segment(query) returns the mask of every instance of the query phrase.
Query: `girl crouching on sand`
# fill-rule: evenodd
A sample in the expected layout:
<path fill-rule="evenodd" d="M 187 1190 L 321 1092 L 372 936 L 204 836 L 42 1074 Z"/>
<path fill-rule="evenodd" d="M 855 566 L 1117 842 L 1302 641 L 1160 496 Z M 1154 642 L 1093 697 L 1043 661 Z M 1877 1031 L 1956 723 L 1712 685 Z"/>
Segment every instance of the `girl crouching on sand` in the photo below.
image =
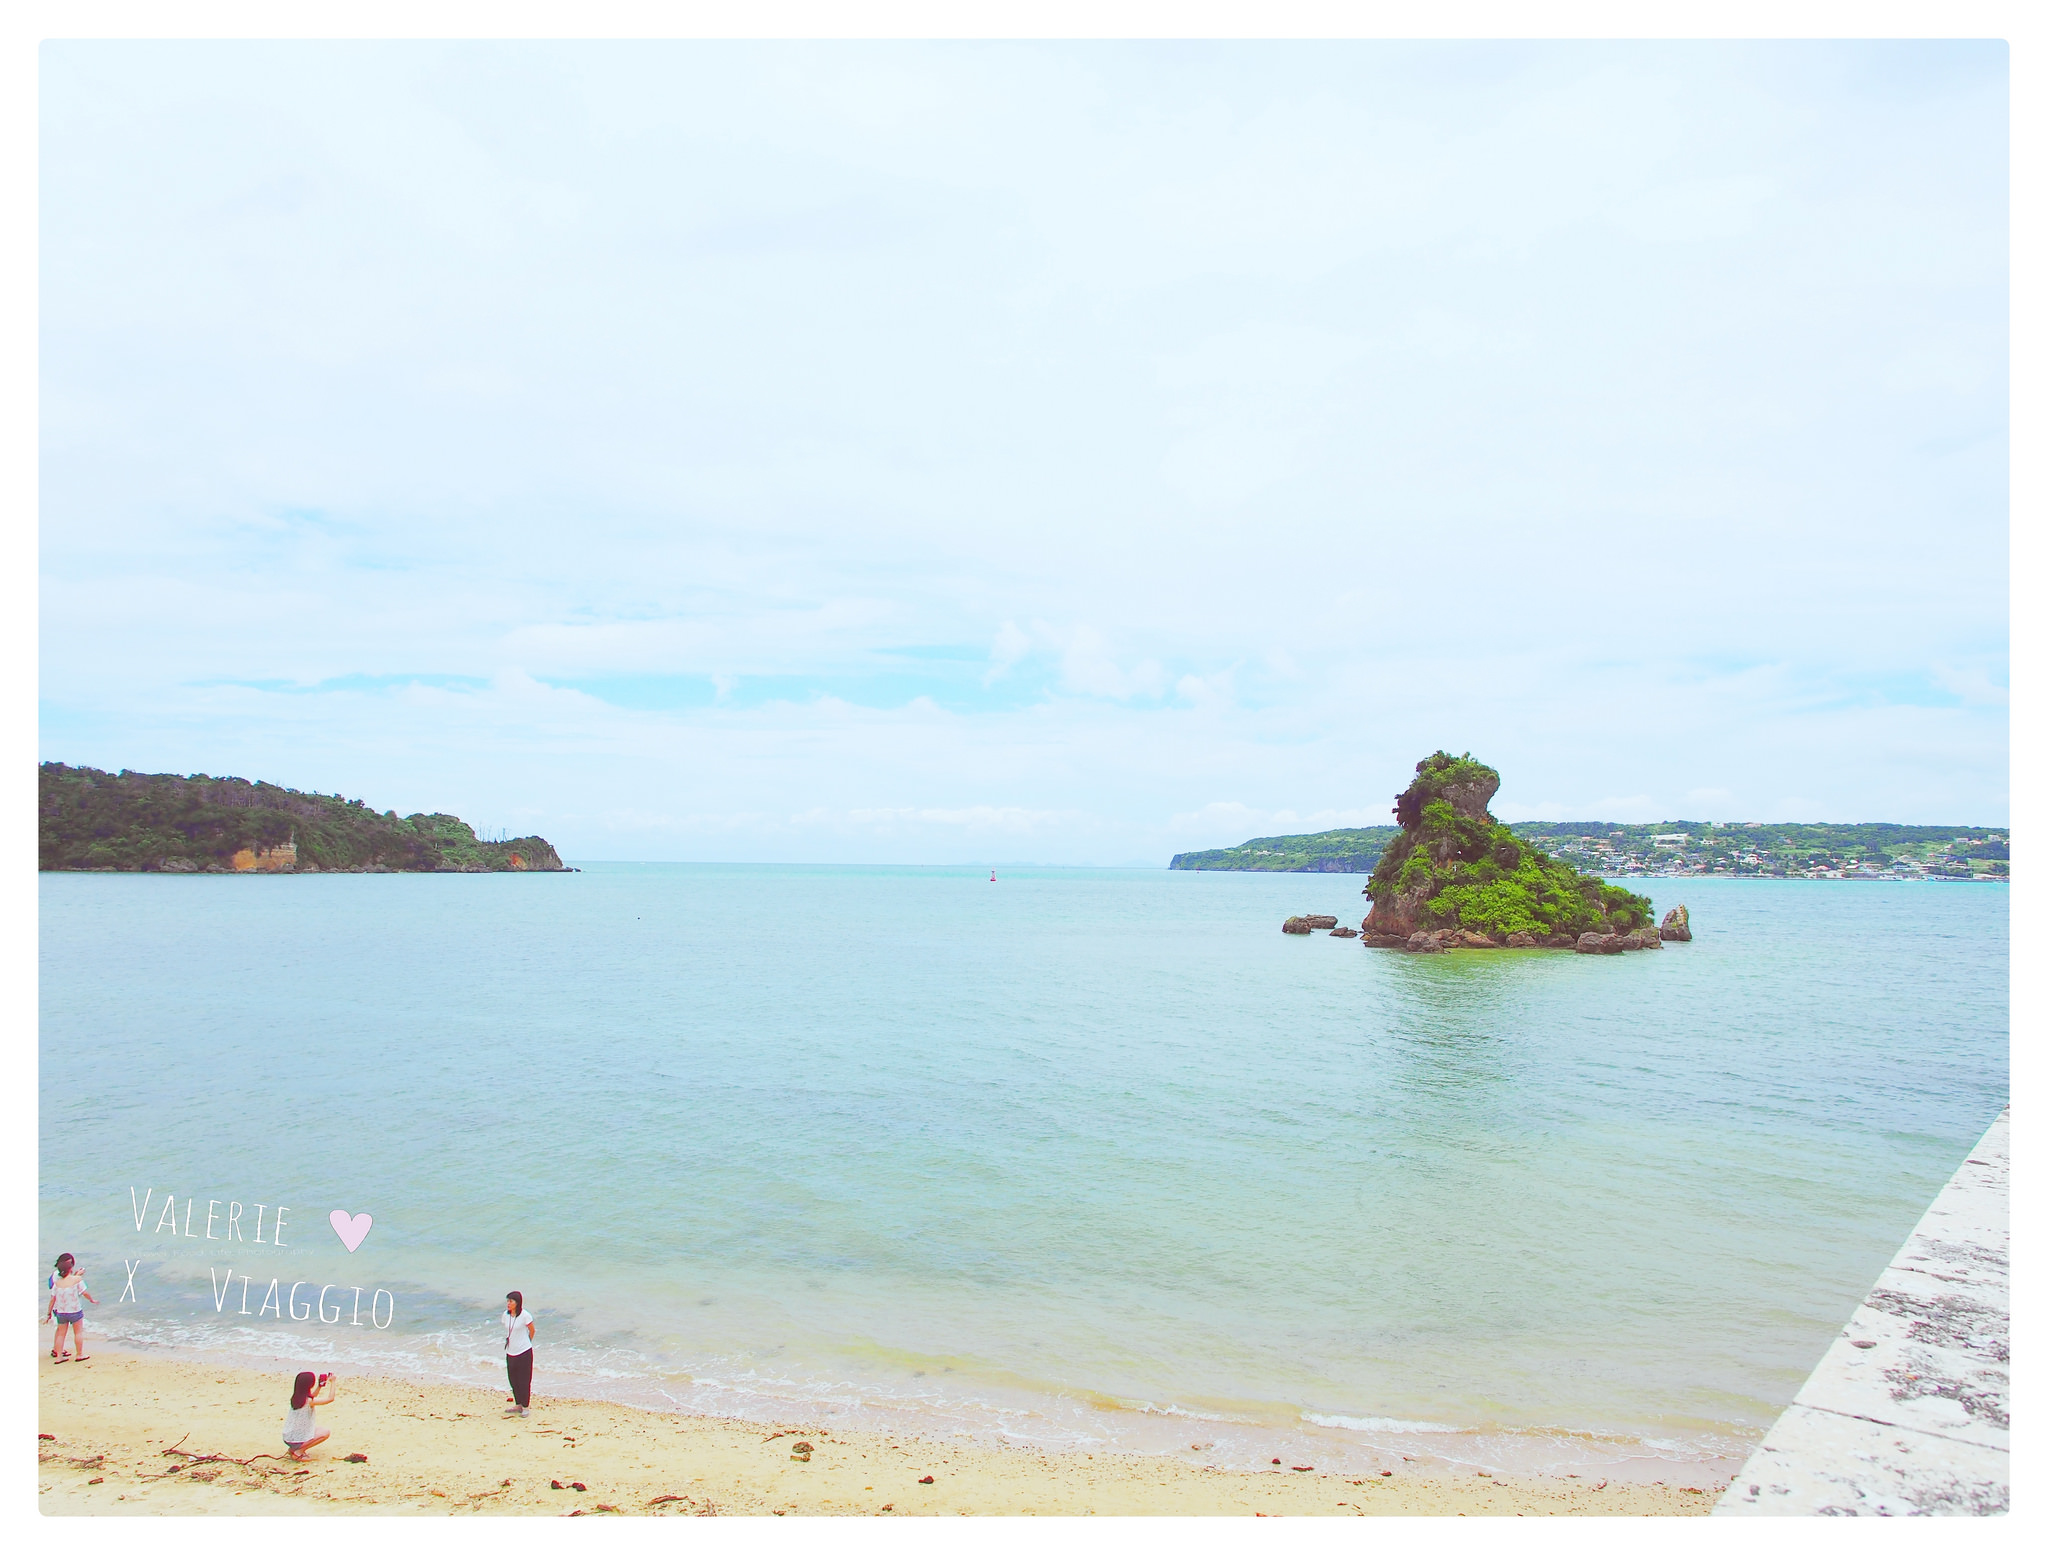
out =
<path fill-rule="evenodd" d="M 314 1411 L 317 1407 L 334 1401 L 335 1380 L 332 1374 L 316 1375 L 308 1370 L 296 1375 L 290 1409 L 284 1421 L 283 1440 L 293 1460 L 303 1461 L 311 1448 L 327 1441 L 331 1433 L 317 1424 Z"/>

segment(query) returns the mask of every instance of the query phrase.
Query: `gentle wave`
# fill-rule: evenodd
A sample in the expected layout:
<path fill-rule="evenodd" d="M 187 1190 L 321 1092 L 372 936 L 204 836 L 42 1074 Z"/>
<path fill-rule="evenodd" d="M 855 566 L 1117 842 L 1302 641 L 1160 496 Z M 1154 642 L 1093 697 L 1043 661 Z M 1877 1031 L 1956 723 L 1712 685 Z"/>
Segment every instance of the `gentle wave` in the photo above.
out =
<path fill-rule="evenodd" d="M 1301 1418 L 1313 1424 L 1352 1431 L 1385 1434 L 1464 1433 L 1471 1428 L 1434 1422 L 1412 1421 L 1379 1417 L 1353 1417 L 1305 1412 Z"/>

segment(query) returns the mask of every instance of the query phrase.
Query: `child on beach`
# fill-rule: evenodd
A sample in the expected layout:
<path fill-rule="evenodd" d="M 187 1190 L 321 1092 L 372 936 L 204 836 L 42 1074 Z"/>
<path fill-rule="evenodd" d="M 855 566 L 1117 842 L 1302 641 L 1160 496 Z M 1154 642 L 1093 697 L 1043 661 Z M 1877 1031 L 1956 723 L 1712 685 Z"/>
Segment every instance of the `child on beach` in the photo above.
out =
<path fill-rule="evenodd" d="M 74 1354 L 68 1358 L 82 1361 L 89 1358 L 83 1348 L 83 1301 L 98 1302 L 87 1287 L 86 1280 L 73 1255 L 67 1252 L 57 1258 L 54 1272 L 49 1280 L 50 1298 L 45 1320 L 56 1323 L 52 1354 L 53 1361 L 63 1363 L 67 1358 L 63 1353 L 68 1327 Z"/>
<path fill-rule="evenodd" d="M 523 1311 L 523 1294 L 517 1290 L 508 1292 L 503 1320 L 506 1332 L 505 1349 L 508 1378 L 512 1391 L 511 1403 L 515 1406 L 505 1414 L 527 1415 L 530 1396 L 533 1362 L 534 1319 Z"/>
<path fill-rule="evenodd" d="M 327 1441 L 332 1432 L 319 1427 L 314 1412 L 317 1407 L 335 1401 L 335 1380 L 332 1374 L 316 1375 L 308 1370 L 296 1374 L 290 1408 L 284 1422 L 283 1439 L 291 1458 L 302 1462 L 311 1448 Z"/>

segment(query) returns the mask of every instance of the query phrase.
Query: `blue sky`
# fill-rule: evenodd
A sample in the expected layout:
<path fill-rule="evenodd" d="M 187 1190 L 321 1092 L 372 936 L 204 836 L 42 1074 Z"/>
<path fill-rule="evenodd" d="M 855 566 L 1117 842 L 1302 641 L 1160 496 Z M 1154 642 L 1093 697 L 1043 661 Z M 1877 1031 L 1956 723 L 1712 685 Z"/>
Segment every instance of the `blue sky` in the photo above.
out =
<path fill-rule="evenodd" d="M 2007 57 L 2002 44 L 763 45 L 45 44 L 42 55 L 40 744 L 45 760 L 258 777 L 550 836 L 571 858 L 1130 863 L 1278 831 L 1379 823 L 1417 758 L 1442 745 L 1499 766 L 1505 818 L 2007 820 Z"/>

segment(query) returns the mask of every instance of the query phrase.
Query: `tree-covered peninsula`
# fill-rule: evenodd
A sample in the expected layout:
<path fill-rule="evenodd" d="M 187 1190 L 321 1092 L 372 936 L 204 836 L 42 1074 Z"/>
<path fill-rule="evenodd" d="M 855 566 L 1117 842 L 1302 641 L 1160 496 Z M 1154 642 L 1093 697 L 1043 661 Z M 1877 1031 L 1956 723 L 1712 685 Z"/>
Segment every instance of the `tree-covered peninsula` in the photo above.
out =
<path fill-rule="evenodd" d="M 1234 847 L 1193 851 L 1173 855 L 1169 868 L 1180 870 L 1353 873 L 1368 873 L 1375 867 L 1388 844 L 1401 833 L 1395 825 L 1332 830 L 1315 834 L 1255 838 Z"/>
<path fill-rule="evenodd" d="M 1580 872 L 1517 836 L 1492 816 L 1487 806 L 1500 785 L 1499 773 L 1466 754 L 1456 758 L 1441 750 L 1417 764 L 1415 780 L 1396 798 L 1394 814 L 1401 830 L 1374 867 L 1366 892 L 1374 904 L 1362 928 L 1368 945 L 1430 950 L 1469 946 L 1551 946 L 1606 950 L 1653 948 L 1660 943 L 1648 898 Z"/>
<path fill-rule="evenodd" d="M 104 771 L 52 762 L 39 766 L 39 868 L 48 871 L 134 871 L 180 873 L 449 872 L 559 871 L 565 868 L 555 849 L 539 836 L 487 843 L 455 815 L 379 813 L 354 800 L 236 778 Z"/>

